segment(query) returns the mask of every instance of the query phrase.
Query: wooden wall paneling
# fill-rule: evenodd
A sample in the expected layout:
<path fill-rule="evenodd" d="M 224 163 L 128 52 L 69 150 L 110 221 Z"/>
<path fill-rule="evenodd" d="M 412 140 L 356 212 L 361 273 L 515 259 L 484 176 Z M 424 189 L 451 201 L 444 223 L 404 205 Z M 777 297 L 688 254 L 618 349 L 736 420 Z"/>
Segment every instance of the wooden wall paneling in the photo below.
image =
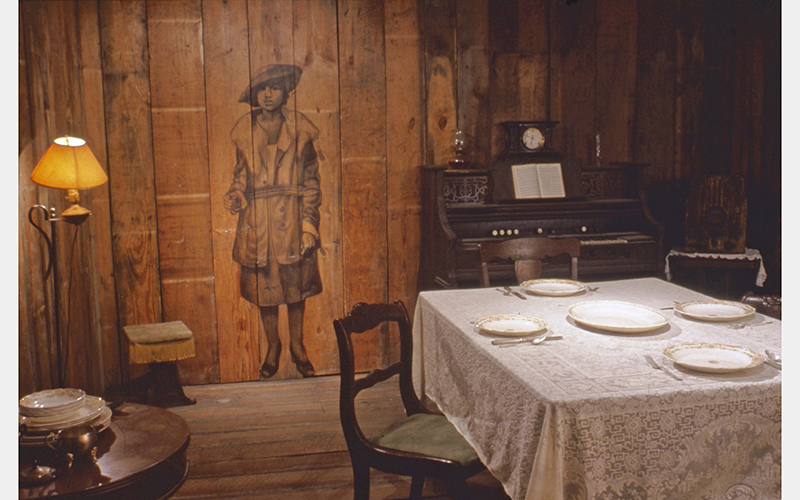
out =
<path fill-rule="evenodd" d="M 518 72 L 519 76 L 519 104 L 520 110 L 519 119 L 550 120 L 550 62 L 549 3 L 541 0 L 531 0 L 521 3 L 518 10 L 519 24 L 518 40 L 520 55 Z"/>
<path fill-rule="evenodd" d="M 386 132 L 389 139 L 386 146 L 387 162 L 387 179 L 393 179 L 387 185 L 388 226 L 387 230 L 388 246 L 388 301 L 402 300 L 411 312 L 415 308 L 419 270 L 420 220 L 420 167 L 424 162 L 422 126 L 423 106 L 421 93 L 423 72 L 422 67 L 422 41 L 420 29 L 421 3 L 417 0 L 403 0 L 385 3 L 386 71 Z M 393 340 L 384 354 L 384 360 L 399 360 L 399 342 L 392 336 Z"/>
<path fill-rule="evenodd" d="M 28 60 L 32 61 L 28 74 L 31 87 L 30 116 L 33 122 L 34 151 L 31 167 L 39 160 L 54 138 L 68 134 L 85 138 L 85 117 L 79 73 L 80 60 L 74 2 L 39 2 L 26 5 L 23 15 L 27 24 L 26 38 L 30 50 Z M 34 217 L 47 233 L 53 228 L 56 233 L 55 244 L 57 251 L 55 272 L 46 283 L 37 270 L 33 282 L 39 282 L 44 289 L 44 301 L 37 305 L 44 314 L 35 318 L 45 325 L 44 337 L 36 341 L 41 353 L 49 353 L 51 384 L 56 382 L 56 350 L 53 335 L 57 321 L 61 332 L 63 373 L 67 384 L 96 390 L 99 377 L 96 364 L 70 371 L 77 358 L 85 355 L 93 361 L 96 344 L 90 325 L 88 310 L 90 272 L 80 272 L 91 267 L 83 250 L 87 237 L 74 226 L 58 222 L 52 224 L 43 221 L 43 213 L 36 211 Z M 54 206 L 59 215 L 66 205 L 62 192 L 48 188 L 38 188 L 38 201 L 47 207 Z M 27 222 L 25 228 L 32 243 L 40 248 L 43 241 Z M 55 279 L 60 308 L 57 319 L 53 310 L 52 284 Z M 41 252 L 37 256 L 44 266 Z"/>
<path fill-rule="evenodd" d="M 267 1 L 263 0 L 248 0 L 249 63 L 251 76 L 256 75 L 259 69 L 272 64 L 292 64 L 294 60 L 294 20 L 292 0 Z M 279 307 L 279 333 L 283 347 L 279 361 L 279 370 L 273 378 L 277 379 L 292 378 L 297 375 L 289 353 L 289 335 L 285 307 Z M 259 365 L 266 357 L 268 346 L 263 332 L 259 337 L 260 342 Z M 297 110 L 295 94 L 289 97 L 286 107 L 291 110 Z M 300 85 L 304 85 L 306 81 L 301 77 Z"/>
<path fill-rule="evenodd" d="M 632 160 L 632 147 L 634 135 L 635 102 L 637 75 L 637 0 L 598 0 L 597 9 L 597 103 L 596 132 L 600 141 L 600 159 L 603 164 Z"/>
<path fill-rule="evenodd" d="M 585 165 L 592 165 L 596 163 L 595 152 L 597 95 L 596 86 L 597 69 L 596 44 L 597 38 L 596 11 L 597 1 L 569 3 L 556 0 L 551 3 L 551 109 L 552 119 L 561 123 L 554 130 L 553 142 L 556 148 L 568 158 L 578 159 Z"/>
<path fill-rule="evenodd" d="M 43 270 L 36 272 L 35 263 L 41 261 L 41 248 L 38 242 L 39 235 L 29 222 L 27 216 L 29 208 L 37 203 L 35 185 L 30 179 L 30 174 L 35 166 L 34 151 L 28 74 L 28 60 L 25 33 L 26 24 L 23 19 L 23 6 L 18 10 L 18 55 L 19 59 L 18 82 L 19 134 L 18 169 L 18 258 L 17 262 L 18 274 L 18 393 L 20 397 L 35 391 L 37 387 L 42 387 L 42 378 L 49 380 L 49 365 L 42 367 L 38 366 L 42 358 L 37 347 L 46 337 L 46 322 L 42 316 L 43 308 L 36 306 L 44 303 L 44 287 L 41 281 Z"/>
<path fill-rule="evenodd" d="M 748 45 L 752 48 L 742 50 L 748 60 L 740 70 L 747 72 L 747 85 L 744 91 L 751 96 L 748 108 L 738 110 L 737 114 L 741 113 L 741 126 L 733 143 L 744 142 L 741 153 L 734 150 L 735 171 L 744 171 L 747 179 L 747 192 L 749 208 L 747 226 L 748 230 L 747 243 L 749 248 L 758 248 L 764 258 L 767 275 L 765 286 L 768 294 L 781 288 L 781 207 L 782 203 L 781 188 L 781 80 L 780 76 L 781 54 L 781 32 L 780 28 L 781 2 L 771 1 L 757 4 L 747 4 L 745 19 L 752 18 L 746 29 Z M 743 130 L 751 127 L 753 131 L 752 138 Z"/>
<path fill-rule="evenodd" d="M 62 351 L 65 374 L 64 384 L 71 387 L 81 387 L 91 393 L 101 394 L 101 364 L 96 361 L 100 358 L 99 333 L 93 328 L 98 324 L 90 319 L 90 302 L 94 292 L 92 275 L 95 270 L 91 257 L 91 226 L 85 223 L 78 226 L 58 222 L 59 238 L 55 241 L 58 248 L 60 297 L 61 333 L 64 344 Z M 54 100 L 47 107 L 52 106 L 51 141 L 59 136 L 68 134 L 86 140 L 86 110 L 84 106 L 81 69 L 82 61 L 80 50 L 77 11 L 78 4 L 73 2 L 49 3 L 47 11 L 49 29 L 58 36 L 53 39 L 56 44 L 48 53 L 53 89 Z M 89 193 L 83 197 L 84 206 L 91 207 Z"/>
<path fill-rule="evenodd" d="M 425 88 L 424 95 L 426 106 L 426 164 L 439 165 L 446 164 L 453 154 L 450 144 L 450 139 L 454 130 L 458 127 L 456 116 L 458 91 L 456 53 L 456 0 L 424 0 L 424 18 Z"/>
<path fill-rule="evenodd" d="M 94 351 L 95 359 L 90 361 L 100 367 L 99 393 L 103 393 L 107 385 L 117 385 L 121 384 L 120 345 L 114 276 L 109 188 L 108 182 L 83 194 L 82 199 L 92 211 L 92 215 L 84 224 L 84 228 L 90 235 L 86 249 L 92 272 L 92 280 L 89 294 L 93 337 L 97 338 L 98 348 Z M 85 114 L 86 140 L 99 162 L 108 174 L 107 163 L 106 135 L 104 115 L 102 67 L 100 48 L 100 32 L 98 6 L 95 2 L 77 2 L 78 32 L 81 61 L 81 84 L 83 91 L 83 105 L 86 110 Z"/>
<path fill-rule="evenodd" d="M 109 186 L 111 199 L 113 246 L 118 312 L 121 326 L 162 322 L 161 298 L 157 236 L 152 133 L 145 1 L 110 1 L 99 3 L 103 68 L 104 107 L 107 135 Z M 123 349 L 123 373 L 129 373 L 133 377 L 143 372 L 141 368 L 128 365 L 127 349 Z"/>
<path fill-rule="evenodd" d="M 337 44 L 337 4 L 335 0 L 313 1 L 294 1 L 294 64 L 302 68 L 303 72 L 296 94 L 296 109 L 308 118 L 319 130 L 319 137 L 315 143 L 318 159 L 322 197 L 320 209 L 320 246 L 317 256 L 323 286 L 321 294 L 306 299 L 303 333 L 306 350 L 318 376 L 339 372 L 336 340 L 332 330 L 332 318 L 342 316 L 345 306 L 341 288 L 344 281 L 342 262 L 342 198 L 340 152 L 339 73 L 339 56 Z"/>
<path fill-rule="evenodd" d="M 703 97 L 699 118 L 699 128 L 702 132 L 702 139 L 699 144 L 701 166 L 704 173 L 728 175 L 732 173 L 733 157 L 732 151 L 733 147 L 734 119 L 735 99 L 744 97 L 735 94 L 737 82 L 741 77 L 736 71 L 736 41 L 741 38 L 745 29 L 736 25 L 741 11 L 741 3 L 737 2 L 732 3 L 715 0 L 704 0 L 702 12 L 705 33 L 704 50 L 704 64 L 702 69 Z"/>
<path fill-rule="evenodd" d="M 208 140 L 210 198 L 214 267 L 214 291 L 216 302 L 219 371 L 221 383 L 258 379 L 261 361 L 259 349 L 260 321 L 257 307 L 242 298 L 239 289 L 239 265 L 231 258 L 238 218 L 223 207 L 223 198 L 232 183 L 236 154 L 231 138 L 231 131 L 238 119 L 251 108 L 237 102 L 240 94 L 250 82 L 247 2 L 207 1 L 203 2 L 203 29 Z"/>
<path fill-rule="evenodd" d="M 521 59 L 520 55 L 519 34 L 523 20 L 519 18 L 520 2 L 511 0 L 510 2 L 494 3 L 489 12 L 489 42 L 491 58 L 491 70 L 489 82 L 489 115 L 491 119 L 491 140 L 490 159 L 496 158 L 506 147 L 506 140 L 504 131 L 500 125 L 501 122 L 532 118 L 528 116 L 522 117 L 519 108 L 520 102 L 519 67 Z"/>
<path fill-rule="evenodd" d="M 182 320 L 193 333 L 195 345 L 195 356 L 179 363 L 182 382 L 193 384 L 219 382 L 219 376 L 210 211 L 208 158 L 203 59 L 201 1 L 195 0 L 186 2 L 150 1 L 147 5 L 147 26 L 151 96 L 159 259 L 163 313 L 164 321 Z"/>
<path fill-rule="evenodd" d="M 636 86 L 635 121 L 635 136 L 633 142 L 633 161 L 651 163 L 643 172 L 647 193 L 648 207 L 655 218 L 669 228 L 665 240 L 666 250 L 675 246 L 683 245 L 683 232 L 685 209 L 679 185 L 673 171 L 676 140 L 676 29 L 676 4 L 654 0 L 640 0 L 637 25 L 638 35 L 637 53 L 638 65 Z"/>
<path fill-rule="evenodd" d="M 338 16 L 340 74 L 341 157 L 344 273 L 343 290 L 347 310 L 358 302 L 386 302 L 388 280 L 387 220 L 386 119 L 386 74 L 383 2 L 375 0 L 346 0 L 339 3 Z M 361 338 L 354 346 L 357 359 L 363 360 L 356 370 L 368 370 L 381 364 L 381 354 L 385 349 L 385 335 L 373 332 Z"/>
<path fill-rule="evenodd" d="M 456 22 L 457 78 L 456 115 L 458 128 L 466 132 L 470 145 L 467 155 L 474 161 L 480 164 L 485 162 L 491 158 L 492 133 L 498 126 L 491 117 L 490 97 L 491 63 L 489 14 L 494 8 L 494 3 L 491 8 L 488 0 L 478 0 L 457 3 Z"/>
<path fill-rule="evenodd" d="M 734 26 L 737 35 L 734 41 L 733 83 L 731 156 L 732 158 L 731 173 L 746 178 L 751 175 L 754 181 L 760 177 L 760 168 L 762 164 L 761 149 L 763 138 L 763 102 L 765 34 L 763 23 L 764 18 L 763 5 L 754 6 L 749 4 L 744 4 L 738 13 Z"/>
<path fill-rule="evenodd" d="M 673 178 L 672 171 L 675 139 L 676 45 L 675 5 L 657 0 L 640 0 L 638 16 L 637 73 L 635 115 L 634 161 L 650 163 L 651 167 L 645 169 L 644 176 L 647 184 L 652 185 L 662 180 L 665 176 L 669 179 Z"/>
<path fill-rule="evenodd" d="M 55 336 L 55 313 L 52 305 L 54 300 L 52 275 L 46 282 L 44 276 L 48 254 L 44 240 L 28 221 L 27 214 L 31 206 L 38 204 L 63 210 L 63 202 L 57 199 L 55 190 L 38 186 L 30 180 L 30 174 L 52 141 L 49 129 L 52 125 L 48 105 L 53 102 L 50 69 L 48 54 L 50 46 L 50 38 L 44 2 L 27 2 L 19 5 L 23 21 L 25 46 L 26 50 L 29 109 L 31 124 L 31 141 L 28 146 L 30 159 L 24 178 L 26 197 L 30 204 L 25 207 L 25 219 L 20 228 L 28 244 L 26 268 L 32 288 L 30 297 L 33 328 L 28 334 L 34 353 L 34 370 L 38 375 L 36 383 L 46 388 L 55 387 L 58 381 Z M 43 214 L 34 211 L 34 219 L 40 227 L 52 237 L 51 226 L 43 220 Z"/>
<path fill-rule="evenodd" d="M 549 68 L 550 54 L 549 31 L 549 4 L 540 0 L 525 0 L 519 2 L 514 12 L 508 13 L 516 19 L 516 31 L 509 41 L 500 42 L 505 45 L 515 42 L 507 47 L 509 58 L 516 59 L 513 78 L 507 81 L 506 87 L 513 97 L 511 107 L 505 118 L 497 117 L 496 121 L 513 120 L 548 120 L 550 115 L 550 73 Z M 501 127 L 495 125 L 498 153 L 505 147 L 504 132 Z M 506 39 L 505 30 L 501 38 Z"/>
<path fill-rule="evenodd" d="M 700 112 L 703 101 L 704 90 L 702 69 L 705 61 L 704 52 L 705 34 L 702 2 L 679 2 L 677 9 L 676 95 L 675 100 L 676 130 L 675 134 L 676 138 L 674 164 L 672 171 L 673 178 L 682 179 L 692 172 L 702 172 L 700 149 Z"/>
<path fill-rule="evenodd" d="M 513 121 L 523 119 L 530 119 L 530 117 L 521 117 L 519 110 L 520 99 L 518 81 L 520 57 L 518 53 L 506 53 L 493 51 L 491 66 L 491 71 L 489 87 L 490 103 L 490 110 L 489 115 L 493 124 L 491 128 L 491 140 L 490 159 L 496 158 L 506 147 L 506 137 L 503 129 L 499 124 L 505 121 Z"/>

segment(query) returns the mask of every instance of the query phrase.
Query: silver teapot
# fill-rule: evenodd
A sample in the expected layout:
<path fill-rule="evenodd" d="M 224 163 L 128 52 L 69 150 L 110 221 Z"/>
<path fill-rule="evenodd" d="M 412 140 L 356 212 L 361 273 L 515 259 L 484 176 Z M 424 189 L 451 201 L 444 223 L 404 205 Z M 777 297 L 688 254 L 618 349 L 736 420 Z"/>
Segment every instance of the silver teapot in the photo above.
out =
<path fill-rule="evenodd" d="M 48 435 L 45 440 L 45 445 L 56 452 L 58 456 L 66 461 L 66 467 L 70 468 L 75 460 L 89 460 L 93 463 L 97 461 L 97 443 L 99 439 L 97 432 L 92 426 L 87 425 L 63 429 Z"/>

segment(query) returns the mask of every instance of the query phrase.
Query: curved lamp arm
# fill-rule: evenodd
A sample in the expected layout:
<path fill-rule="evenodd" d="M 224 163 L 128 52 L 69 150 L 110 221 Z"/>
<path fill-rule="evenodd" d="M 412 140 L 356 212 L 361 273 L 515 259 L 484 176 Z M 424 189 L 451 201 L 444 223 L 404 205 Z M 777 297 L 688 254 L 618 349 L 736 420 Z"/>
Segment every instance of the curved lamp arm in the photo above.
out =
<path fill-rule="evenodd" d="M 28 218 L 31 224 L 39 231 L 46 241 L 48 250 L 48 256 L 47 267 L 45 272 L 44 279 L 48 279 L 52 271 L 54 259 L 54 243 L 47 233 L 38 225 L 33 221 L 33 213 L 35 209 L 41 209 L 44 213 L 45 221 L 52 222 L 59 220 L 55 214 L 55 208 L 48 209 L 45 205 L 33 205 L 28 212 Z"/>

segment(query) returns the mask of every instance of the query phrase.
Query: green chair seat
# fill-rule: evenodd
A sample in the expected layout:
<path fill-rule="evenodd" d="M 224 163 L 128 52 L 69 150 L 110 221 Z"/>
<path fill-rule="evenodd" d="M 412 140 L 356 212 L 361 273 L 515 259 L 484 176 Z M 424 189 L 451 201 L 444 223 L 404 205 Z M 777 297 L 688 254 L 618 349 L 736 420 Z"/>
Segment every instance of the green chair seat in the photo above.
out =
<path fill-rule="evenodd" d="M 479 460 L 478 456 L 471 446 L 447 419 L 443 415 L 418 413 L 394 423 L 370 439 L 374 444 L 384 447 L 452 460 L 466 466 Z"/>

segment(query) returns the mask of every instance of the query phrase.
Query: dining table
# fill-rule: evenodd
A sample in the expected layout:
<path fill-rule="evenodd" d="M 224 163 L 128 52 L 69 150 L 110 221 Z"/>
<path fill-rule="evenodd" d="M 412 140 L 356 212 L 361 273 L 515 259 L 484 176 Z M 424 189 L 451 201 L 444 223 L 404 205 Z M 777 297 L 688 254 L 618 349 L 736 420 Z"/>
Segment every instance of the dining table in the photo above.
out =
<path fill-rule="evenodd" d="M 573 289 L 536 292 L 534 288 L 513 287 L 514 295 L 501 288 L 457 289 L 420 292 L 413 315 L 413 376 L 415 388 L 425 403 L 437 406 L 476 450 L 480 458 L 513 500 L 570 500 L 781 499 L 781 363 L 769 360 L 765 351 L 781 356 L 781 321 L 744 309 L 742 317 L 725 311 L 738 307 L 734 302 L 720 301 L 656 277 L 586 283 L 566 281 Z M 526 342 L 498 346 L 495 341 L 520 337 Z M 544 336 L 557 337 L 535 344 L 530 339 Z M 513 321 L 524 317 L 523 328 Z"/>

